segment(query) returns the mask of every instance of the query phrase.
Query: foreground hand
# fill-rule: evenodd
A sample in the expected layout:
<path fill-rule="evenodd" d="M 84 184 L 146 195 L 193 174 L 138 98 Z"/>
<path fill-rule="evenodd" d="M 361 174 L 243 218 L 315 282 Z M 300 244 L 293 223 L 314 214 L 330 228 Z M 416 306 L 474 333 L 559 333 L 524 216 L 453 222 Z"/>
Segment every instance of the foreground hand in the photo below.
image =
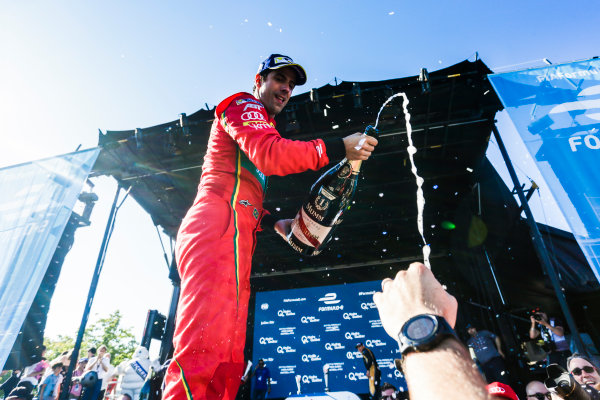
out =
<path fill-rule="evenodd" d="M 287 241 L 287 237 L 291 231 L 291 224 L 293 220 L 294 219 L 282 219 L 280 220 L 279 220 L 275 223 L 274 228 L 275 232 L 279 234 L 283 239 Z"/>
<path fill-rule="evenodd" d="M 394 280 L 387 278 L 382 281 L 382 292 L 375 293 L 373 299 L 378 309 L 383 326 L 389 336 L 398 341 L 398 334 L 404 323 L 413 316 L 426 313 L 443 316 L 451 327 L 455 325 L 457 313 L 457 301 L 453 296 L 446 292 L 427 267 L 420 263 L 412 263 L 407 270 L 399 271 Z"/>
<path fill-rule="evenodd" d="M 343 138 L 343 140 L 346 152 L 346 158 L 349 160 L 367 160 L 378 143 L 377 139 L 371 136 L 366 136 L 358 132 Z"/>

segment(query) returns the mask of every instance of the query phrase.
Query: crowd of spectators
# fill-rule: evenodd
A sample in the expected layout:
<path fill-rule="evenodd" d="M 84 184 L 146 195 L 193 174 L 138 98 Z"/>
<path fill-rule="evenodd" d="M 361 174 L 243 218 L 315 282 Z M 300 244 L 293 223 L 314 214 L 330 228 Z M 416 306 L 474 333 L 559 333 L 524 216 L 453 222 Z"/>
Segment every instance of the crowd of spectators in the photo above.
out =
<path fill-rule="evenodd" d="M 400 271 L 394 279 L 387 278 L 382 281 L 382 291 L 375 293 L 374 298 L 384 329 L 399 345 L 402 357 L 397 364 L 404 375 L 408 388 L 408 396 L 413 400 L 428 399 L 488 399 L 493 398 L 520 399 L 511 384 L 500 339 L 496 334 L 469 324 L 467 330 L 469 337 L 466 343 L 461 342 L 454 331 L 458 310 L 458 303 L 435 278 L 430 270 L 422 264 L 414 263 L 408 269 Z M 546 364 L 557 364 L 564 369 L 564 374 L 553 379 L 564 379 L 567 386 L 559 387 L 550 380 L 532 380 L 526 384 L 522 398 L 533 400 L 568 398 L 578 400 L 582 398 L 593 400 L 600 399 L 600 370 L 592 358 L 570 352 L 564 329 L 558 321 L 537 310 L 531 317 L 530 337 L 533 341 L 539 337 L 548 345 Z M 64 373 L 71 360 L 72 352 L 65 352 L 51 361 L 46 361 L 43 350 L 41 361 L 20 370 L 12 371 L 10 376 L 0 387 L 6 400 L 31 400 L 36 393 L 39 400 L 57 400 L 59 395 Z M 69 390 L 69 399 L 102 400 L 109 380 L 115 374 L 105 345 L 89 349 L 88 357 L 79 358 Z M 252 398 L 264 398 L 270 388 L 270 374 L 262 362 L 252 376 L 265 382 Z M 406 393 L 401 394 L 391 383 L 383 383 L 376 397 L 384 400 L 406 398 Z M 136 357 L 119 366 L 118 372 L 124 373 L 126 367 L 150 363 L 147 353 L 136 351 Z M 133 400 L 140 392 L 124 395 L 121 400 Z M 584 393 L 586 397 L 569 396 L 573 393 Z M 96 376 L 91 380 L 89 374 Z"/>

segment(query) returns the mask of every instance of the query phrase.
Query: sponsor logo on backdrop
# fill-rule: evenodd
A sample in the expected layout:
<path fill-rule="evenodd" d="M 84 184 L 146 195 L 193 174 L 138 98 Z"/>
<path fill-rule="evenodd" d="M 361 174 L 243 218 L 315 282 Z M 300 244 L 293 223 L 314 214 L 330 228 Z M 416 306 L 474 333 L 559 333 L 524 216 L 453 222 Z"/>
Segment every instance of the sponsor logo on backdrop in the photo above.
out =
<path fill-rule="evenodd" d="M 278 310 L 277 315 L 280 317 L 294 316 L 295 314 L 293 311 L 284 309 L 280 309 L 282 310 Z"/>
<path fill-rule="evenodd" d="M 345 362 L 340 362 L 336 363 L 328 363 L 329 367 L 329 371 L 332 372 L 343 371 L 344 363 Z"/>
<path fill-rule="evenodd" d="M 319 355 L 313 354 L 304 354 L 301 356 L 301 360 L 304 362 L 308 362 L 321 361 L 321 357 Z"/>
<path fill-rule="evenodd" d="M 284 365 L 282 366 L 278 366 L 280 374 L 282 375 L 289 374 L 295 374 L 296 365 Z"/>
<path fill-rule="evenodd" d="M 538 82 L 555 80 L 560 79 L 574 79 L 581 78 L 592 77 L 592 74 L 600 75 L 600 69 L 593 68 L 588 70 L 575 71 L 571 73 L 556 72 L 538 76 L 536 78 Z"/>
<path fill-rule="evenodd" d="M 382 325 L 381 320 L 377 319 L 378 320 L 369 320 L 369 324 L 371 325 L 371 328 L 378 328 L 382 327 Z"/>
<path fill-rule="evenodd" d="M 313 316 L 302 316 L 301 318 L 301 322 L 304 323 L 311 323 L 318 322 L 321 320 Z"/>
<path fill-rule="evenodd" d="M 261 310 L 268 310 L 269 306 L 269 304 L 268 303 L 264 303 L 262 304 L 261 305 Z"/>
<path fill-rule="evenodd" d="M 344 336 L 346 339 L 350 340 L 363 338 L 366 336 L 358 332 L 346 332 Z M 369 345 L 366 346 L 370 347 Z"/>
<path fill-rule="evenodd" d="M 322 379 L 315 375 L 303 375 L 302 378 L 302 382 L 305 383 L 318 383 L 323 381 Z"/>
<path fill-rule="evenodd" d="M 362 314 L 360 314 L 352 312 L 353 313 L 344 313 L 343 315 L 343 319 L 347 320 L 354 319 L 359 319 L 363 318 Z"/>
<path fill-rule="evenodd" d="M 250 104 L 246 104 L 243 111 L 245 111 L 250 108 L 250 109 L 254 109 L 261 110 L 264 108 L 262 105 L 249 103 Z"/>
<path fill-rule="evenodd" d="M 261 321 L 260 325 L 262 326 L 263 325 L 273 325 L 274 323 L 274 321 Z"/>
<path fill-rule="evenodd" d="M 367 347 L 375 347 L 386 346 L 386 342 L 382 342 L 381 340 L 377 339 L 373 339 L 369 340 L 366 340 L 365 343 Z"/>
<path fill-rule="evenodd" d="M 333 305 L 331 306 L 323 306 L 318 308 L 318 312 L 333 311 L 343 310 L 345 306 L 341 305 Z"/>
<path fill-rule="evenodd" d="M 262 337 L 259 339 L 259 343 L 264 345 L 267 344 L 276 344 L 278 341 L 275 339 L 271 337 Z"/>
<path fill-rule="evenodd" d="M 284 328 L 279 328 L 280 334 L 281 335 L 294 335 L 296 327 L 282 327 Z"/>
<path fill-rule="evenodd" d="M 283 299 L 284 304 L 285 303 L 290 302 L 301 302 L 306 301 L 306 298 L 302 297 L 303 298 L 289 298 Z"/>
<path fill-rule="evenodd" d="M 345 346 L 340 343 L 334 342 L 332 343 L 327 343 L 324 345 L 325 349 L 329 351 L 336 350 L 341 350 L 345 349 Z"/>
<path fill-rule="evenodd" d="M 290 346 L 278 346 L 276 351 L 280 354 L 295 353 L 296 351 L 296 349 L 295 349 Z"/>
<path fill-rule="evenodd" d="M 377 292 L 374 290 L 370 291 L 364 292 L 361 291 L 357 294 L 360 296 L 364 296 L 368 295 L 371 296 L 375 293 Z"/>
<path fill-rule="evenodd" d="M 348 351 L 346 354 L 346 358 L 349 359 L 358 359 L 362 358 L 362 354 L 360 352 L 356 351 Z"/>
<path fill-rule="evenodd" d="M 324 324 L 325 332 L 339 332 L 341 324 L 339 323 L 335 323 L 331 324 Z"/>
<path fill-rule="evenodd" d="M 348 375 L 348 379 L 352 381 L 355 381 L 368 379 L 368 378 L 365 373 L 359 372 L 350 372 Z"/>
<path fill-rule="evenodd" d="M 321 340 L 320 338 L 313 335 L 308 335 L 310 336 L 303 335 L 301 338 L 301 340 L 303 344 L 315 342 L 320 342 Z"/>
<path fill-rule="evenodd" d="M 398 378 L 403 378 L 403 374 L 401 372 L 394 368 L 394 376 Z"/>
<path fill-rule="evenodd" d="M 367 303 L 361 303 L 360 308 L 364 310 L 368 310 L 371 309 L 376 308 L 376 306 L 374 302 L 369 302 Z"/>
<path fill-rule="evenodd" d="M 323 297 L 318 300 L 319 301 L 323 302 L 328 305 L 332 305 L 337 304 L 341 301 L 338 299 L 337 298 L 337 294 L 332 292 L 333 293 L 328 293 Z"/>
<path fill-rule="evenodd" d="M 264 362 L 267 363 L 272 362 L 275 360 L 271 357 L 267 358 L 263 358 Z"/>

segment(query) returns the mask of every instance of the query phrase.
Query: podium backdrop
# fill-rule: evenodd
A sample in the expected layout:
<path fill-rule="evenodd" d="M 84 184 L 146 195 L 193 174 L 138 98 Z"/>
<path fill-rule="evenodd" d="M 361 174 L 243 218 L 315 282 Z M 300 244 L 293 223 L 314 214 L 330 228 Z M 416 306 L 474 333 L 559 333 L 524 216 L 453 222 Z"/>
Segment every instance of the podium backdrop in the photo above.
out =
<path fill-rule="evenodd" d="M 295 394 L 297 390 L 296 375 L 300 375 L 302 392 L 307 393 L 323 392 L 325 387 L 323 367 L 327 363 L 329 367 L 329 389 L 334 392 L 344 391 L 368 393 L 368 380 L 361 355 L 355 348 L 356 343 L 362 342 L 373 351 L 382 372 L 382 382 L 389 382 L 399 388 L 407 389 L 403 377 L 394 367 L 393 360 L 399 357 L 398 343 L 387 335 L 381 324 L 378 312 L 372 298 L 375 291 L 380 290 L 380 280 L 360 283 L 256 293 L 255 319 L 252 360 L 255 366 L 259 358 L 264 359 L 271 372 L 272 386 L 270 397 L 277 398 Z"/>

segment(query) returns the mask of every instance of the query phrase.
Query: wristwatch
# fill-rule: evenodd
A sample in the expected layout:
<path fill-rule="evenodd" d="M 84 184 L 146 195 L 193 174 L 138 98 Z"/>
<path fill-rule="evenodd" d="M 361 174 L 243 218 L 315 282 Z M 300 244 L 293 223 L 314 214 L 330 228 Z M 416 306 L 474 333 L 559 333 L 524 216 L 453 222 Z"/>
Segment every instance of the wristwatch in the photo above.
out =
<path fill-rule="evenodd" d="M 440 316 L 431 314 L 421 314 L 413 317 L 404 323 L 398 335 L 400 346 L 400 351 L 403 356 L 411 352 L 426 352 L 436 347 L 441 342 L 448 337 L 454 337 L 458 339 L 456 334 L 444 318 Z"/>

